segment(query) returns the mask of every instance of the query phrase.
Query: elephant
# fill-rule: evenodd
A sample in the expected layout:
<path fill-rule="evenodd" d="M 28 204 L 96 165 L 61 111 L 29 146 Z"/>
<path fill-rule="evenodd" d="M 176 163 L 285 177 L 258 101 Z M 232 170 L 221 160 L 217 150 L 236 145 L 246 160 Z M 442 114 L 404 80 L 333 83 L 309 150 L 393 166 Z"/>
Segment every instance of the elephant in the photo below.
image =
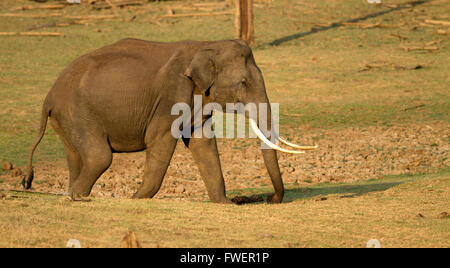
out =
<path fill-rule="evenodd" d="M 252 51 L 246 42 L 241 40 L 207 41 L 182 41 L 169 43 L 148 41 L 128 38 L 101 48 L 78 58 L 63 70 L 46 97 L 43 104 L 39 134 L 29 154 L 28 171 L 21 182 L 25 189 L 30 189 L 34 176 L 32 161 L 34 152 L 44 135 L 48 119 L 64 145 L 69 171 L 69 184 L 68 195 L 74 200 L 81 200 L 89 196 L 96 181 L 111 165 L 113 153 L 121 153 L 147 151 L 142 184 L 132 198 L 152 198 L 159 190 L 179 139 L 171 134 L 171 126 L 176 118 L 170 111 L 175 103 L 185 103 L 192 106 L 193 95 L 202 95 L 203 105 L 214 102 L 224 107 L 228 103 L 269 103 L 262 73 L 256 64 Z M 184 143 L 191 153 L 199 169 L 211 202 L 220 203 L 234 203 L 226 197 L 225 185 L 215 138 L 190 138 L 182 137 Z M 294 153 L 302 153 L 306 150 L 316 148 L 307 146 L 298 146 L 280 138 L 279 141 L 301 150 L 286 150 L 265 139 L 271 134 L 259 132 L 255 117 L 250 122 L 259 137 L 269 144 L 270 148 L 262 150 L 263 159 L 274 188 L 274 193 L 266 200 L 271 203 L 279 203 L 283 200 L 284 188 L 276 150 Z M 271 127 L 270 105 L 266 124 Z M 204 115 L 202 122 L 210 118 Z"/>

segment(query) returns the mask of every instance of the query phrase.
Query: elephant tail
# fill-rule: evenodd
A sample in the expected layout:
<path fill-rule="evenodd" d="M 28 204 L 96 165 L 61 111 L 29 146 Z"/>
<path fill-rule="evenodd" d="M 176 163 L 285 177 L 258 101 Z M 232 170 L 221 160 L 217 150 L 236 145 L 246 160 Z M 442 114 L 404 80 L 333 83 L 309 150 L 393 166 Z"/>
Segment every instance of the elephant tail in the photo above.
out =
<path fill-rule="evenodd" d="M 30 189 L 32 185 L 32 182 L 34 178 L 34 173 L 32 165 L 33 155 L 36 148 L 42 139 L 45 133 L 46 128 L 48 119 L 51 113 L 51 111 L 48 107 L 48 106 L 45 101 L 43 106 L 39 133 L 37 138 L 33 146 L 32 147 L 29 155 L 28 168 L 27 174 L 23 177 L 22 184 L 22 186 L 26 189 Z"/>

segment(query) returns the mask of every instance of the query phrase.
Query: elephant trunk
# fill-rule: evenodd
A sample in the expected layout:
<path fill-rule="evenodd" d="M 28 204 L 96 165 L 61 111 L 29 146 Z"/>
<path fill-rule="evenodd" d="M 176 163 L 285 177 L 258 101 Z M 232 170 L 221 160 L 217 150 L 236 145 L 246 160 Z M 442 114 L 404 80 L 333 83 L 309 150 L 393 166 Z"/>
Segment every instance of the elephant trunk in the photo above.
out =
<path fill-rule="evenodd" d="M 306 152 L 303 150 L 311 150 L 317 148 L 317 146 L 301 146 L 288 142 L 280 137 L 273 126 L 273 121 L 271 107 L 267 96 L 263 89 L 264 94 L 258 98 L 255 104 L 258 105 L 257 116 L 246 112 L 246 114 L 249 119 L 249 124 L 251 129 L 266 146 L 261 149 L 265 164 L 273 185 L 275 192 L 273 196 L 269 197 L 269 202 L 278 203 L 282 201 L 284 194 L 284 188 L 278 162 L 277 151 L 293 154 L 302 154 Z M 288 146 L 301 150 L 294 150 L 281 148 L 278 144 L 280 142 Z M 266 111 L 261 110 L 261 104 L 265 104 L 267 108 Z M 260 127 L 262 122 L 266 127 Z"/>
<path fill-rule="evenodd" d="M 262 153 L 265 164 L 273 185 L 275 193 L 274 195 L 269 197 L 269 202 L 277 203 L 281 203 L 284 195 L 284 187 L 279 166 L 278 162 L 277 153 L 274 149 L 262 149 Z"/>
<path fill-rule="evenodd" d="M 263 146 L 261 149 L 265 165 L 272 182 L 274 188 L 275 194 L 269 197 L 268 202 L 277 203 L 281 203 L 283 199 L 284 193 L 284 187 L 280 170 L 278 160 L 277 153 L 275 149 L 280 149 L 269 145 L 269 148 Z M 256 105 L 261 106 L 258 104 L 267 104 L 267 110 L 264 114 L 258 107 L 257 115 L 256 119 L 249 114 L 246 114 L 249 119 L 250 126 L 257 136 L 261 139 L 267 144 L 267 141 L 273 145 L 268 139 L 271 135 L 275 135 L 275 139 L 277 135 L 273 129 L 272 131 L 272 116 L 270 104 L 266 95 L 261 98 L 262 101 L 255 102 Z M 267 127 L 261 130 L 259 122 L 265 122 Z"/>

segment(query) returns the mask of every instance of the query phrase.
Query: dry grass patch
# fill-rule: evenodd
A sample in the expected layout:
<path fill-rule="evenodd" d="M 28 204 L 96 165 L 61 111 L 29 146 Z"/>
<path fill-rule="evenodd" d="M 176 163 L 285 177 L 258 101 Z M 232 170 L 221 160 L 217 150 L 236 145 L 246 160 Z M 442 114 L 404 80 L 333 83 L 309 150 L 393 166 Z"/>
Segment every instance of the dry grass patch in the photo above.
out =
<path fill-rule="evenodd" d="M 332 185 L 326 184 L 308 188 L 289 188 L 288 193 L 292 202 L 276 205 L 261 204 L 238 206 L 196 202 L 161 200 L 123 200 L 107 198 L 95 198 L 89 203 L 73 203 L 62 197 L 28 193 L 6 192 L 7 197 L 0 201 L 0 247 L 64 247 L 66 242 L 72 238 L 80 240 L 83 247 L 120 247 L 123 235 L 128 230 L 134 230 L 139 238 L 140 244 L 144 247 L 364 247 L 369 239 L 375 238 L 380 240 L 382 247 L 448 247 L 450 240 L 448 218 L 439 216 L 444 212 L 449 213 L 450 175 L 448 170 L 432 175 L 390 177 L 383 180 L 365 183 Z"/>

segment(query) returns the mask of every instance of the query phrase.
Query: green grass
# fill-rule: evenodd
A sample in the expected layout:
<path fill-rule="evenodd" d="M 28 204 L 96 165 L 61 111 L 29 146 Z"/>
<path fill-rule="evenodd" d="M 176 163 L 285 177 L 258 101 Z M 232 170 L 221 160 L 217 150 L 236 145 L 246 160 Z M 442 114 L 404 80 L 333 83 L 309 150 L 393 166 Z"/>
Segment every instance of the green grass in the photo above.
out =
<path fill-rule="evenodd" d="M 185 202 L 166 200 L 126 200 L 101 198 L 85 203 L 72 203 L 62 197 L 31 193 L 8 192 L 5 200 L 0 200 L 0 247 L 63 247 L 69 239 L 79 239 L 83 247 L 119 247 L 121 239 L 127 230 L 134 230 L 143 247 L 364 247 L 369 239 L 375 238 L 381 241 L 382 247 L 448 247 L 450 230 L 447 217 L 439 217 L 440 213 L 448 211 L 448 200 L 450 185 L 450 170 L 446 169 L 434 174 L 391 176 L 384 179 L 358 183 L 333 185 L 322 184 L 311 187 L 288 186 L 287 195 L 288 202 L 278 205 L 255 204 L 240 206 L 220 205 L 202 202 Z M 244 192 L 265 192 L 265 189 L 255 189 Z M 425 217 L 416 217 L 420 213 Z"/>
<path fill-rule="evenodd" d="M 407 124 L 413 122 L 435 121 L 449 123 L 449 116 L 449 51 L 447 47 L 448 35 L 436 35 L 435 30 L 440 27 L 420 27 L 410 30 L 418 24 L 411 21 L 418 12 L 418 19 L 444 17 L 447 9 L 431 2 L 418 5 L 414 8 L 397 9 L 367 4 L 363 1 L 352 0 L 344 2 L 276 1 L 269 7 L 257 5 L 255 9 L 256 41 L 254 52 L 257 62 L 263 71 L 271 101 L 280 103 L 282 128 L 304 126 L 327 129 L 357 126 Z M 234 37 L 234 20 L 232 16 L 207 17 L 160 20 L 158 25 L 153 17 L 164 13 L 174 2 L 147 3 L 144 13 L 141 8 L 120 10 L 119 14 L 124 20 L 138 13 L 134 22 L 124 22 L 119 19 L 94 23 L 87 26 L 74 25 L 69 27 L 43 29 L 39 31 L 59 31 L 65 34 L 65 38 L 31 37 L 0 37 L 0 159 L 16 162 L 19 166 L 25 165 L 28 152 L 38 129 L 41 105 L 46 94 L 62 69 L 73 60 L 88 52 L 126 37 L 131 37 L 159 41 L 174 41 L 187 39 L 206 40 L 229 39 Z M 29 26 L 68 21 L 60 17 L 41 19 L 0 17 L 1 31 L 25 31 Z M 62 145 L 53 131 L 49 130 L 36 156 L 37 161 L 58 159 L 64 157 Z M 432 41 L 440 41 L 441 50 L 433 53 L 407 52 L 399 48 L 400 41 L 390 34 L 398 34 L 408 37 L 406 43 L 423 44 Z M 360 23 L 368 24 L 377 22 L 388 25 L 407 24 L 397 28 L 373 28 L 364 30 L 350 26 L 326 27 L 322 29 L 310 23 L 339 23 L 358 18 Z M 113 14 L 111 10 L 100 12 L 91 10 L 86 7 L 73 6 L 65 8 L 64 12 L 71 15 L 96 14 Z M 0 2 L 1 13 L 9 13 L 11 7 L 29 4 L 27 0 Z M 396 70 L 392 65 L 419 65 L 425 66 L 417 70 Z M 373 63 L 385 63 L 386 66 L 361 72 L 365 65 Z M 41 10 L 30 10 L 25 14 L 42 14 Z M 416 109 L 404 110 L 419 104 L 425 105 Z"/>

